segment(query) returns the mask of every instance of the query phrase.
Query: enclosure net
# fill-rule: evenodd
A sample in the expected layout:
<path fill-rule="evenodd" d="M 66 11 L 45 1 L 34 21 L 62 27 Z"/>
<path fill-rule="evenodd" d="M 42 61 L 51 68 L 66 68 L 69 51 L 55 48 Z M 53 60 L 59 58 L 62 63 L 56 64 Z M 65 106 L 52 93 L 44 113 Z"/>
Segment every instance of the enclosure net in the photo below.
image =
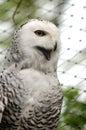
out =
<path fill-rule="evenodd" d="M 58 66 L 58 75 L 64 95 L 64 100 L 62 108 L 62 112 L 59 123 L 58 130 L 86 130 L 86 0 L 35 0 L 37 1 L 31 0 L 18 0 L 20 1 L 14 0 L 15 1 L 9 0 L 0 0 L 0 65 L 2 64 L 2 60 L 4 56 L 6 50 L 11 42 L 12 36 L 14 31 L 16 27 L 24 22 L 29 19 L 34 18 L 39 18 L 48 20 L 53 22 L 60 28 L 61 36 L 61 41 L 62 45 L 61 46 L 61 51 Z"/>

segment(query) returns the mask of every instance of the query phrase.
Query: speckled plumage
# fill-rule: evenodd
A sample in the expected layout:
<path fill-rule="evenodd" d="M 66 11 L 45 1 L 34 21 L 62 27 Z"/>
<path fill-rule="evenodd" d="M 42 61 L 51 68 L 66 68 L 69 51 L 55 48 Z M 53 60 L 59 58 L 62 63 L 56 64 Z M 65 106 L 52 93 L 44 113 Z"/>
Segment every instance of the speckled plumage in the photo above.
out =
<path fill-rule="evenodd" d="M 19 28 L 14 35 L 12 44 L 11 45 L 7 53 L 6 58 L 6 69 L 1 72 L 0 75 L 0 130 L 56 130 L 61 110 L 62 100 L 63 97 L 58 78 L 56 71 L 57 67 L 57 61 L 58 61 L 60 45 L 59 32 L 56 26 L 50 22 L 38 20 L 36 19 L 37 20 L 32 20 L 26 23 Z"/>

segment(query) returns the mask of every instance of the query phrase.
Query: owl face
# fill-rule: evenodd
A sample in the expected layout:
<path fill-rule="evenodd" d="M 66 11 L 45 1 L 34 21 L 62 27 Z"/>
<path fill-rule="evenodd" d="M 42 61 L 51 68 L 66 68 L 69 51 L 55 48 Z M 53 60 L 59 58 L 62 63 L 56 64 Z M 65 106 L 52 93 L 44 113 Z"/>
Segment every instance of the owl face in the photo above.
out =
<path fill-rule="evenodd" d="M 57 65 L 58 58 L 59 56 L 60 44 L 59 31 L 58 29 L 53 23 L 46 21 L 43 20 L 43 21 L 37 19 L 33 19 L 26 23 L 20 26 L 20 27 L 16 32 L 14 36 L 12 45 L 11 49 L 12 55 L 12 61 L 15 62 L 20 62 L 24 61 L 24 66 L 30 67 L 45 71 L 45 72 L 49 70 L 50 71 L 54 69 L 56 69 Z M 17 50 L 19 51 L 16 51 Z"/>
<path fill-rule="evenodd" d="M 28 58 L 28 56 L 31 51 L 32 50 L 35 54 L 36 56 L 38 53 L 38 57 L 40 57 L 44 59 L 49 61 L 50 60 L 51 60 L 52 55 L 54 55 L 57 51 L 58 53 L 59 47 L 59 32 L 56 26 L 53 24 L 47 21 L 42 21 L 35 19 L 37 20 L 32 20 L 21 27 L 20 31 L 19 32 L 19 41 L 21 50 L 23 50 L 23 52 Z"/>

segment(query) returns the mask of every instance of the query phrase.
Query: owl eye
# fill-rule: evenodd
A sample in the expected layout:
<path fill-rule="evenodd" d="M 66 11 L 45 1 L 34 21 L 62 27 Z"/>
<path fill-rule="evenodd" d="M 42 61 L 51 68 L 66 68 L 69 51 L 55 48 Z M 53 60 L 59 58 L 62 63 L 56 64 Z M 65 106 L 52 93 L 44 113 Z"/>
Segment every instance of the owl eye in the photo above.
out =
<path fill-rule="evenodd" d="M 41 37 L 46 35 L 46 32 L 41 30 L 36 30 L 34 33 L 38 36 L 40 36 Z"/>

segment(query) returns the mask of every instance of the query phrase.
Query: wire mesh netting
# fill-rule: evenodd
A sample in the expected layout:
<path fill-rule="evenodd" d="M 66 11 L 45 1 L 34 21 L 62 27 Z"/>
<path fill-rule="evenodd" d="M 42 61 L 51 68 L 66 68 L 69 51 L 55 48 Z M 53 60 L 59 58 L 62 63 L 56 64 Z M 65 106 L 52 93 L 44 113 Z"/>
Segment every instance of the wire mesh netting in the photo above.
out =
<path fill-rule="evenodd" d="M 86 0 L 43 0 L 35 0 L 37 1 L 31 0 L 18 0 L 20 1 L 14 0 L 15 1 L 7 0 L 0 0 L 0 64 L 2 64 L 2 60 L 6 49 L 8 48 L 12 38 L 13 33 L 16 27 L 27 20 L 31 18 L 39 18 L 48 20 L 53 22 L 58 26 L 59 26 L 61 34 L 61 40 L 62 44 L 59 62 L 58 65 L 58 74 L 61 85 L 63 89 L 67 88 L 69 90 L 63 92 L 64 94 L 64 99 L 63 108 L 58 129 L 59 130 L 79 130 L 86 130 L 86 103 L 85 105 L 86 97 L 86 38 L 85 40 L 86 34 Z"/>

